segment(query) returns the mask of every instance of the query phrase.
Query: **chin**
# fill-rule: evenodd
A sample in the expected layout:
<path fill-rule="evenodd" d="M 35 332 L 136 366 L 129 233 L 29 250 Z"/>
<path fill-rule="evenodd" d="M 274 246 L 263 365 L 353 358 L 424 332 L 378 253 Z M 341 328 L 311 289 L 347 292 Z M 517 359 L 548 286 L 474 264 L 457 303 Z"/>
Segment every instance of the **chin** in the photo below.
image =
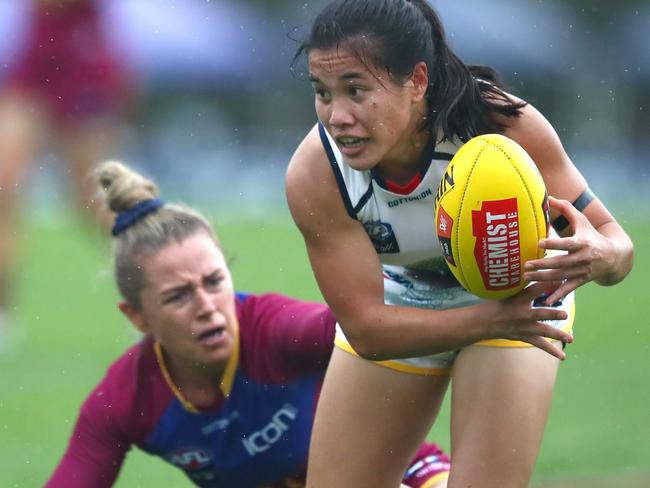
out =
<path fill-rule="evenodd" d="M 345 162 L 353 169 L 359 171 L 368 171 L 377 166 L 378 162 L 376 159 L 364 155 L 357 157 L 348 157 L 344 156 Z"/>
<path fill-rule="evenodd" d="M 205 363 L 213 365 L 216 364 L 226 363 L 230 358 L 234 352 L 234 348 L 232 343 L 226 346 L 220 347 L 216 349 L 204 352 L 203 357 Z"/>

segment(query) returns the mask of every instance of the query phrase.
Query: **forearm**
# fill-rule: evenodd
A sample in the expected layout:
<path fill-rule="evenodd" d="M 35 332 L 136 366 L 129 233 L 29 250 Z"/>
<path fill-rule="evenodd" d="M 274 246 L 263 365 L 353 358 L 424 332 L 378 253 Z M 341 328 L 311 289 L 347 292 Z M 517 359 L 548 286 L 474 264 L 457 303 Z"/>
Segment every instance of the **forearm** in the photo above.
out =
<path fill-rule="evenodd" d="M 103 409 L 103 403 L 99 410 L 96 402 L 99 397 L 91 394 L 82 408 L 82 412 L 79 417 L 65 453 L 52 475 L 46 484 L 44 488 L 107 488 L 112 487 L 124 460 L 126 454 L 131 442 L 121 436 L 114 435 L 114 431 L 107 422 L 108 417 Z M 107 405 L 112 403 L 106 398 Z"/>
<path fill-rule="evenodd" d="M 108 488 L 112 486 L 116 478 L 121 466 L 122 460 L 121 458 L 113 462 L 109 461 L 103 464 L 98 464 L 91 462 L 86 459 L 79 457 L 68 451 L 46 484 L 44 488 L 84 488 L 92 486 L 94 488 Z"/>
<path fill-rule="evenodd" d="M 375 360 L 394 359 L 423 356 L 458 349 L 485 339 L 493 338 L 481 317 L 485 304 L 440 311 L 384 305 L 353 319 L 354 323 L 347 324 L 343 318 L 341 324 L 348 340 L 358 354 L 368 359 Z"/>

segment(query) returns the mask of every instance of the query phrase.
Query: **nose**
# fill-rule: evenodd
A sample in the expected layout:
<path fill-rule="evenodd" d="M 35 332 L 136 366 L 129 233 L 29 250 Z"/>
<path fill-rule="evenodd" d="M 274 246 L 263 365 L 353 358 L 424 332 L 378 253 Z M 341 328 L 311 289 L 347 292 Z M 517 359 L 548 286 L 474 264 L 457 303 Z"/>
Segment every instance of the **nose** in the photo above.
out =
<path fill-rule="evenodd" d="M 345 100 L 339 100 L 333 99 L 330 106 L 329 123 L 332 127 L 340 128 L 353 125 L 355 121 L 355 118 L 351 108 Z"/>
<path fill-rule="evenodd" d="M 196 289 L 196 294 L 197 312 L 199 317 L 210 317 L 217 309 L 215 302 L 214 294 L 207 292 L 204 288 L 200 287 Z"/>

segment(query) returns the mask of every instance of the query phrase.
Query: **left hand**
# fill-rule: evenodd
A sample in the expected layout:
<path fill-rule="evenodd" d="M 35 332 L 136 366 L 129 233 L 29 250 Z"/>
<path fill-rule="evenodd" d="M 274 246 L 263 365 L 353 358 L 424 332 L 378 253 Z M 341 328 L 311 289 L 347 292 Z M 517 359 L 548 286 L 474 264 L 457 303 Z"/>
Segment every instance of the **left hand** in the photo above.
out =
<path fill-rule="evenodd" d="M 563 283 L 544 301 L 548 305 L 562 299 L 573 290 L 610 272 L 611 265 L 608 250 L 611 246 L 609 239 L 598 232 L 587 218 L 568 201 L 549 197 L 549 205 L 562 213 L 568 221 L 573 232 L 571 236 L 560 238 L 548 238 L 540 241 L 539 246 L 548 250 L 559 250 L 568 252 L 550 257 L 528 261 L 525 265 L 525 273 L 523 277 L 526 281 L 558 281 Z"/>

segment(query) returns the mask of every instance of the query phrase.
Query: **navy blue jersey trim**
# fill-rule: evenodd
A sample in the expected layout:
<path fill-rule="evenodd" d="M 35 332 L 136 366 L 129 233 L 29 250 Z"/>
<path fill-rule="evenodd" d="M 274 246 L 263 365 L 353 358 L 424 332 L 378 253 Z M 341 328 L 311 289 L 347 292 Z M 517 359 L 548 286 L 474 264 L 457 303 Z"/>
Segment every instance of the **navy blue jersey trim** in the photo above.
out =
<path fill-rule="evenodd" d="M 243 301 L 251 294 L 248 292 L 235 292 L 235 296 L 242 301 Z"/>
<path fill-rule="evenodd" d="M 440 152 L 436 152 L 434 151 L 431 157 L 431 159 L 440 160 L 450 161 L 453 157 L 453 155 L 448 153 Z"/>
<path fill-rule="evenodd" d="M 365 205 L 372 195 L 374 190 L 374 188 L 371 181 L 369 185 L 367 190 L 354 208 L 355 215 L 355 219 L 358 213 Z"/>
<path fill-rule="evenodd" d="M 318 125 L 319 133 L 322 144 L 325 150 L 336 179 L 346 210 L 350 217 L 356 220 L 357 219 L 355 210 L 350 199 L 345 182 L 342 175 L 323 125 L 319 120 Z"/>

